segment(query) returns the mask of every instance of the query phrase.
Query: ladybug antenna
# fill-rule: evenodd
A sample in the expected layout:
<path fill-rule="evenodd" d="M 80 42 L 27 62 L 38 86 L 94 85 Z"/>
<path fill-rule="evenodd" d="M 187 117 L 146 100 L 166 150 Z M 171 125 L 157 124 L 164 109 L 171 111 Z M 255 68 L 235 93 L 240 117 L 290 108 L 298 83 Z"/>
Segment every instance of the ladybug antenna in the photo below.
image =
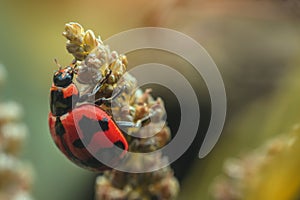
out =
<path fill-rule="evenodd" d="M 54 58 L 54 61 L 57 66 L 58 66 L 59 70 L 63 69 L 62 68 L 62 67 L 58 62 L 56 58 Z"/>
<path fill-rule="evenodd" d="M 72 72 L 75 74 L 77 74 L 78 71 L 77 66 L 78 68 L 77 61 L 75 58 L 70 65 L 71 69 L 72 67 Z"/>

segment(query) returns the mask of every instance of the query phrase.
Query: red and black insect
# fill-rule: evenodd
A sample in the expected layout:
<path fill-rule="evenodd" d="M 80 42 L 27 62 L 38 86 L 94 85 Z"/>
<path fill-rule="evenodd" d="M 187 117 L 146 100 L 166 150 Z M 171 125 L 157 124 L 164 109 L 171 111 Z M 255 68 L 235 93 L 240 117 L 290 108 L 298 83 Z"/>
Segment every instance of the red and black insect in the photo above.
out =
<path fill-rule="evenodd" d="M 118 165 L 124 158 L 128 149 L 128 144 L 122 132 L 115 121 L 103 110 L 95 104 L 96 102 L 91 102 L 85 101 L 97 92 L 103 83 L 102 81 L 96 86 L 92 93 L 80 96 L 78 89 L 73 82 L 73 77 L 76 72 L 74 67 L 69 66 L 62 69 L 61 68 L 54 73 L 52 86 L 50 90 L 50 111 L 48 119 L 51 135 L 56 145 L 66 157 L 79 166 L 92 170 L 100 171 Z M 102 103 L 106 101 L 110 101 L 123 91 L 121 89 L 119 93 L 110 98 L 104 98 L 98 99 L 97 104 Z M 137 126 L 137 124 L 126 122 L 120 122 L 120 125 L 127 126 Z M 111 167 L 106 167 L 108 162 Z"/>

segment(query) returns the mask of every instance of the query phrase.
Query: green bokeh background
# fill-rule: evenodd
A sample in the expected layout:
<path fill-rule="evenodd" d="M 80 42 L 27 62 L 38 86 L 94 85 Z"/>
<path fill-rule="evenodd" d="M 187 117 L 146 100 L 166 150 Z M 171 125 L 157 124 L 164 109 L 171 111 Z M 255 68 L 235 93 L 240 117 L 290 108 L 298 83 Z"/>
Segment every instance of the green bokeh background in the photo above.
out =
<path fill-rule="evenodd" d="M 64 24 L 70 21 L 76 21 L 81 23 L 85 26 L 100 32 L 103 37 L 107 37 L 112 34 L 133 27 L 132 22 L 134 18 L 127 20 L 121 20 L 129 17 L 126 12 L 120 13 L 119 10 L 115 10 L 116 2 L 112 3 L 95 1 L 1 1 L 0 12 L 0 23 L 1 29 L 0 38 L 0 61 L 6 68 L 8 72 L 8 78 L 2 95 L 2 99 L 12 99 L 20 103 L 24 109 L 24 120 L 28 125 L 30 134 L 24 147 L 23 157 L 31 162 L 35 171 L 35 177 L 33 193 L 36 199 L 90 199 L 94 189 L 94 180 L 95 174 L 82 169 L 74 165 L 65 159 L 63 155 L 56 149 L 48 131 L 47 118 L 49 110 L 49 105 L 48 101 L 53 72 L 56 68 L 54 58 L 58 59 L 60 63 L 65 64 L 69 63 L 73 59 L 65 50 L 65 39 L 61 34 L 64 29 Z"/>

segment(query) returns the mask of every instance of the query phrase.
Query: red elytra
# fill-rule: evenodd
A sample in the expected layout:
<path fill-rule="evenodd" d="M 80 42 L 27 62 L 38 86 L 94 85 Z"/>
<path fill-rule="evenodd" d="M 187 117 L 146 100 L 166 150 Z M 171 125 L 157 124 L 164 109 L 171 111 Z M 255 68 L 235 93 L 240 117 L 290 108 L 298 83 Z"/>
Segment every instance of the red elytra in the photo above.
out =
<path fill-rule="evenodd" d="M 118 165 L 123 160 L 128 149 L 128 144 L 123 134 L 112 118 L 103 110 L 99 107 L 93 104 L 87 103 L 77 106 L 77 102 L 80 101 L 79 93 L 77 88 L 73 81 L 74 68 L 70 67 L 66 67 L 55 72 L 53 78 L 53 84 L 51 88 L 50 101 L 50 106 L 51 110 L 48 117 L 50 132 L 53 139 L 56 145 L 63 154 L 74 163 L 81 167 L 95 171 L 101 171 Z"/>

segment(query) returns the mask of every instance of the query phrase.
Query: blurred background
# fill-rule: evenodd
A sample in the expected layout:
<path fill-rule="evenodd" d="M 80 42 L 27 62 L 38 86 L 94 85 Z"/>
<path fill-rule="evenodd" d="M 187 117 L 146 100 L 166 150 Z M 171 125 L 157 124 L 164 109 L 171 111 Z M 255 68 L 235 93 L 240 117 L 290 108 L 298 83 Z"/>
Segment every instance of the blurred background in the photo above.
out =
<path fill-rule="evenodd" d="M 300 46 L 300 3 L 295 0 L 255 0 L 241 1 L 229 0 L 225 1 L 219 0 L 204 1 L 200 0 L 161 0 L 146 1 L 142 0 L 112 1 L 93 0 L 81 1 L 38 1 L 34 0 L 22 1 L 1 0 L 0 13 L 0 61 L 6 68 L 9 77 L 2 91 L 1 100 L 13 99 L 24 107 L 24 118 L 30 133 L 23 148 L 22 157 L 33 165 L 35 176 L 32 194 L 35 198 L 44 200 L 53 199 L 93 199 L 96 173 L 86 171 L 72 164 L 55 147 L 48 130 L 47 117 L 49 110 L 49 90 L 55 68 L 54 57 L 63 65 L 69 64 L 73 57 L 65 49 L 66 40 L 62 35 L 65 23 L 72 21 L 80 23 L 86 29 L 91 29 L 104 40 L 114 34 L 133 28 L 148 26 L 156 26 L 170 28 L 185 33 L 199 42 L 208 52 L 217 65 L 223 78 L 227 93 L 228 107 L 226 123 L 221 138 L 212 152 L 202 160 L 196 157 L 209 122 L 210 112 L 210 102 L 206 87 L 201 77 L 196 77 L 193 68 L 183 60 L 165 52 L 150 50 L 133 52 L 128 55 L 129 68 L 141 63 L 154 62 L 168 64 L 182 73 L 188 78 L 197 94 L 201 112 L 201 119 L 199 132 L 193 144 L 185 154 L 176 162 L 172 166 L 181 185 L 180 199 L 210 199 L 216 178 L 223 173 L 224 163 L 228 158 L 242 156 L 264 144 L 277 135 L 289 132 L 300 121 L 299 106 L 300 98 L 299 60 Z M 168 114 L 168 123 L 174 134 L 179 124 L 177 100 L 165 88 L 153 85 L 153 95 L 163 97 Z M 287 165 L 285 169 L 291 172 L 285 176 L 287 184 L 277 185 L 283 192 L 289 183 L 300 179 L 298 171 L 290 171 Z M 300 199 L 300 184 L 296 181 L 294 190 L 280 199 Z M 290 165 L 300 166 L 299 155 L 295 154 Z M 271 177 L 274 182 L 280 182 L 275 173 Z M 238 188 L 238 195 L 247 195 Z M 229 199 L 222 196 L 218 199 Z M 256 193 L 255 189 L 249 192 Z"/>

